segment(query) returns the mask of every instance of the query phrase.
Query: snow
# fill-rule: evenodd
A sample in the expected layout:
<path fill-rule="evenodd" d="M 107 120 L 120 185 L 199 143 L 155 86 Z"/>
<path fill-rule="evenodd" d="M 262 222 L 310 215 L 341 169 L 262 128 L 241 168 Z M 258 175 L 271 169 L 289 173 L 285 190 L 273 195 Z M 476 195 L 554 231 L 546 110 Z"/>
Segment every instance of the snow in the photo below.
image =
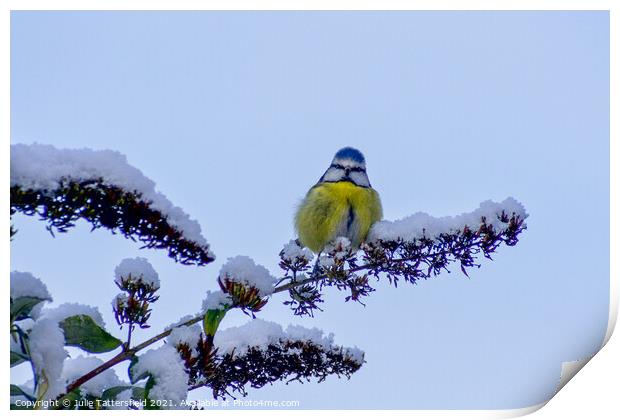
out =
<path fill-rule="evenodd" d="M 132 279 L 137 283 L 140 278 L 141 278 L 140 282 L 156 290 L 160 288 L 160 282 L 158 274 L 146 258 L 141 257 L 129 258 L 123 259 L 115 269 L 115 282 L 120 285 L 122 281 L 121 278 L 127 279 L 131 274 Z"/>
<path fill-rule="evenodd" d="M 135 404 L 132 399 L 133 389 L 128 389 L 121 392 L 117 395 L 115 399 L 116 403 L 111 403 L 106 407 L 110 410 L 127 410 L 131 406 Z"/>
<path fill-rule="evenodd" d="M 171 324 L 167 326 L 164 330 L 169 330 L 175 328 L 188 321 L 202 314 L 196 314 L 195 316 L 191 315 L 186 315 L 180 318 L 178 321 Z"/>
<path fill-rule="evenodd" d="M 246 256 L 237 256 L 228 259 L 221 269 L 220 274 L 220 279 L 228 278 L 233 281 L 247 285 L 249 287 L 254 287 L 258 290 L 259 294 L 263 297 L 270 295 L 274 290 L 274 285 L 277 281 L 264 266 L 255 264 L 253 260 Z"/>
<path fill-rule="evenodd" d="M 184 364 L 176 350 L 172 346 L 165 345 L 156 349 L 152 349 L 139 356 L 139 360 L 132 368 L 133 373 L 136 377 L 148 372 L 152 375 L 155 380 L 155 384 L 149 394 L 149 399 L 160 400 L 172 400 L 172 402 L 178 404 L 187 398 L 189 377 L 184 368 Z"/>
<path fill-rule="evenodd" d="M 77 315 L 87 315 L 98 325 L 102 328 L 105 328 L 105 323 L 101 314 L 96 307 L 75 303 L 65 303 L 53 308 L 43 308 L 39 316 L 39 319 L 49 319 L 58 323 L 69 317 Z"/>
<path fill-rule="evenodd" d="M 295 240 L 292 240 L 283 246 L 283 258 L 293 262 L 297 259 L 311 261 L 313 260 L 314 256 L 313 252 L 307 248 L 299 246 Z"/>
<path fill-rule="evenodd" d="M 214 338 L 214 345 L 220 353 L 233 353 L 243 355 L 249 348 L 254 347 L 265 349 L 270 345 L 279 343 L 282 341 L 300 341 L 311 342 L 327 351 L 329 350 L 336 351 L 341 350 L 359 363 L 363 363 L 363 352 L 356 348 L 344 348 L 334 344 L 334 338 L 333 334 L 325 335 L 323 331 L 317 328 L 307 328 L 297 325 L 291 325 L 285 330 L 277 323 L 263 320 L 256 318 L 241 326 L 233 327 L 219 331 Z"/>
<path fill-rule="evenodd" d="M 10 274 L 10 295 L 11 299 L 28 296 L 50 301 L 52 301 L 52 298 L 45 284 L 39 279 L 35 277 L 29 272 L 12 271 Z"/>
<path fill-rule="evenodd" d="M 434 239 L 443 233 L 452 233 L 462 230 L 465 225 L 473 230 L 477 230 L 481 223 L 482 216 L 486 218 L 486 223 L 492 225 L 496 231 L 502 231 L 508 226 L 497 218 L 504 211 L 508 216 L 517 215 L 523 220 L 528 217 L 523 205 L 513 198 L 509 197 L 500 203 L 494 202 L 489 200 L 481 203 L 479 208 L 471 212 L 456 216 L 436 217 L 420 212 L 400 220 L 394 221 L 381 221 L 374 224 L 368 236 L 368 243 L 380 240 L 388 241 L 401 239 L 407 241 L 411 241 L 425 237 L 430 239 Z"/>
<path fill-rule="evenodd" d="M 59 149 L 50 145 L 34 144 L 30 145 L 20 144 L 11 145 L 11 165 L 10 170 L 12 187 L 18 185 L 24 189 L 40 190 L 50 193 L 61 185 L 61 180 L 70 180 L 78 182 L 89 180 L 103 179 L 105 184 L 119 187 L 127 191 L 140 193 L 143 201 L 150 202 L 152 208 L 159 211 L 165 216 L 168 223 L 182 232 L 185 238 L 203 247 L 208 247 L 208 243 L 202 235 L 200 226 L 197 221 L 193 220 L 180 208 L 172 204 L 165 195 L 155 190 L 155 183 L 139 170 L 128 163 L 126 156 L 118 152 L 110 150 L 95 151 L 87 148 L 75 149 Z M 210 256 L 214 258 L 213 253 L 209 252 Z"/>
<path fill-rule="evenodd" d="M 319 262 L 322 267 L 328 268 L 335 265 L 335 259 L 343 260 L 349 253 L 351 249 L 351 243 L 349 239 L 345 237 L 338 237 L 326 245 L 323 251 L 323 255 L 319 258 Z"/>
<path fill-rule="evenodd" d="M 45 284 L 39 279 L 33 276 L 31 273 L 27 272 L 12 271 L 10 274 L 10 295 L 11 299 L 16 299 L 22 297 L 33 297 L 49 301 L 53 300 Z M 45 304 L 45 302 L 40 302 L 33 307 L 30 312 L 30 316 L 36 319 L 39 315 L 41 310 Z"/>
<path fill-rule="evenodd" d="M 51 399 L 56 397 L 65 392 L 65 383 L 62 376 L 63 363 L 67 356 L 67 353 L 64 348 L 65 339 L 62 331 L 55 320 L 49 319 L 40 319 L 35 323 L 29 335 L 29 344 L 31 359 L 38 377 L 44 372 L 49 384 L 49 387 L 44 397 L 46 399 Z"/>
<path fill-rule="evenodd" d="M 293 340 L 308 341 L 312 342 L 317 345 L 327 348 L 333 346 L 333 341 L 334 333 L 329 333 L 326 337 L 323 331 L 317 328 L 308 328 L 297 325 L 289 325 L 285 331 L 287 338 Z"/>
<path fill-rule="evenodd" d="M 353 347 L 347 347 L 343 348 L 345 354 L 351 359 L 355 361 L 360 364 L 363 364 L 365 360 L 364 359 L 364 354 L 363 350 L 359 349 L 359 348 L 355 346 Z"/>
<path fill-rule="evenodd" d="M 92 357 L 76 356 L 78 357 L 66 359 L 63 367 L 62 376 L 68 386 L 73 381 L 103 364 L 103 360 L 96 357 Z M 121 381 L 113 369 L 107 369 L 80 386 L 82 395 L 91 395 L 100 397 L 105 390 L 114 387 L 128 384 Z"/>
<path fill-rule="evenodd" d="M 231 305 L 232 301 L 231 296 L 221 291 L 217 291 L 213 292 L 211 291 L 207 291 L 207 295 L 202 304 L 202 312 L 205 313 L 209 310 L 216 309 L 222 309 L 226 305 Z"/>
<path fill-rule="evenodd" d="M 221 353 L 231 353 L 234 349 L 237 354 L 244 354 L 247 349 L 251 347 L 256 347 L 265 348 L 270 344 L 275 344 L 285 337 L 282 327 L 278 324 L 274 322 L 266 321 L 256 318 L 241 326 L 228 328 L 217 332 L 214 338 L 214 346 L 218 348 Z"/>
<path fill-rule="evenodd" d="M 202 328 L 198 324 L 194 324 L 189 326 L 182 326 L 174 328 L 171 333 L 166 340 L 166 343 L 171 346 L 174 347 L 181 343 L 185 343 L 189 346 L 192 351 L 192 355 L 197 356 L 196 348 L 199 340 L 200 333 L 202 332 Z"/>
<path fill-rule="evenodd" d="M 129 296 L 127 294 L 123 293 L 118 293 L 113 299 L 111 303 L 113 308 L 117 308 L 120 306 L 126 306 L 129 300 Z"/>

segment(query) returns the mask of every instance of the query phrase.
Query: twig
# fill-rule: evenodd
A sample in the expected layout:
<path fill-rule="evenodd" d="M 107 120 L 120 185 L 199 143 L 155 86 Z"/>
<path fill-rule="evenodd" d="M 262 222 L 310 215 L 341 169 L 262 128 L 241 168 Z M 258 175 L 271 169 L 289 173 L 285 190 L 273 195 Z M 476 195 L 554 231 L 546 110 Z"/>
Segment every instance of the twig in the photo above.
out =
<path fill-rule="evenodd" d="M 61 399 L 69 393 L 77 388 L 89 380 L 106 370 L 126 360 L 130 359 L 139 351 L 164 338 L 171 334 L 172 330 L 180 326 L 188 326 L 200 321 L 203 319 L 203 315 L 200 315 L 166 330 L 159 334 L 141 343 L 130 349 L 125 350 L 106 362 L 80 377 L 67 386 L 65 394 L 56 399 Z"/>

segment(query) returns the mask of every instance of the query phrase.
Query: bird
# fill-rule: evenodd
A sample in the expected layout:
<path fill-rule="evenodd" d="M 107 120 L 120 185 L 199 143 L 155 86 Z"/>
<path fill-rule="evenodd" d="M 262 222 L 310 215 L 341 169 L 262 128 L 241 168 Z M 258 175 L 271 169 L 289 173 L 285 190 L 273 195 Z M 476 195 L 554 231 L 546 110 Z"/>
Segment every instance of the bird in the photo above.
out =
<path fill-rule="evenodd" d="M 345 237 L 349 239 L 352 249 L 357 249 L 366 238 L 371 226 L 382 218 L 382 207 L 379 194 L 370 184 L 366 170 L 366 162 L 363 154 L 358 150 L 352 147 L 344 147 L 335 154 L 330 165 L 316 184 L 310 188 L 305 197 L 299 205 L 295 215 L 295 227 L 299 242 L 305 247 L 320 255 L 325 246 L 338 237 Z"/>

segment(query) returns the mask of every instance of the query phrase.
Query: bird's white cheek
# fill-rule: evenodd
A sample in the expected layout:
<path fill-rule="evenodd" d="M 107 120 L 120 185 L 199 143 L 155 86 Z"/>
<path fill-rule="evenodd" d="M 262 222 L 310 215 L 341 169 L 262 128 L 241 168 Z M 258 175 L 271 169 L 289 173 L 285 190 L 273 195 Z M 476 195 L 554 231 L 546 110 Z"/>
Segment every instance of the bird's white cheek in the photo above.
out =
<path fill-rule="evenodd" d="M 351 172 L 350 175 L 351 180 L 357 185 L 365 187 L 368 187 L 370 184 L 367 176 L 366 173 L 362 172 Z"/>
<path fill-rule="evenodd" d="M 327 182 L 333 182 L 341 180 L 344 176 L 344 172 L 342 169 L 330 168 L 326 173 L 324 176 L 323 180 Z"/>

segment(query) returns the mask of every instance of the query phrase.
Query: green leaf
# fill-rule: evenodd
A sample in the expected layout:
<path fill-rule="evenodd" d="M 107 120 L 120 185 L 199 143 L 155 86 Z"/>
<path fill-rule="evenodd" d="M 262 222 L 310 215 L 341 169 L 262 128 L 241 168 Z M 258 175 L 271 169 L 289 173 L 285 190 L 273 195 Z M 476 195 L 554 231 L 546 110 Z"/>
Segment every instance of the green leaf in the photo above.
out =
<path fill-rule="evenodd" d="M 144 388 L 134 387 L 133 398 L 139 400 L 146 400 L 146 405 L 142 408 L 145 410 L 157 410 L 161 408 L 155 404 L 151 401 L 149 397 L 149 393 L 152 388 L 156 383 L 156 382 L 151 372 L 146 371 L 141 373 L 140 375 L 136 375 L 134 371 L 134 365 L 138 362 L 139 358 L 134 356 L 131 361 L 128 370 L 130 381 L 133 384 L 143 379 L 147 379 L 146 383 Z"/>
<path fill-rule="evenodd" d="M 218 328 L 221 321 L 224 317 L 227 311 L 227 307 L 223 309 L 211 309 L 207 311 L 204 317 L 203 322 L 203 329 L 206 334 L 212 337 L 214 336 Z"/>
<path fill-rule="evenodd" d="M 13 396 L 21 395 L 25 395 L 25 393 L 19 386 L 12 384 L 10 386 L 10 395 Z"/>
<path fill-rule="evenodd" d="M 29 360 L 28 356 L 20 353 L 18 352 L 10 351 L 10 366 L 13 367 L 18 365 L 24 362 Z"/>
<path fill-rule="evenodd" d="M 59 323 L 64 332 L 65 338 L 65 344 L 69 346 L 75 346 L 91 353 L 102 353 L 110 351 L 116 348 L 122 344 L 121 340 L 114 337 L 107 332 L 98 325 L 88 316 L 83 314 L 69 317 Z"/>
<path fill-rule="evenodd" d="M 149 378 L 151 375 L 151 373 L 147 371 L 141 373 L 140 375 L 136 376 L 134 372 L 133 371 L 132 366 L 130 366 L 130 381 L 133 385 L 134 384 L 140 380 Z"/>
<path fill-rule="evenodd" d="M 11 383 L 10 388 L 10 395 L 13 396 L 25 396 L 28 400 L 33 401 L 35 401 L 35 398 L 26 392 L 18 386 Z"/>
<path fill-rule="evenodd" d="M 74 410 L 76 406 L 76 402 L 82 398 L 80 388 L 77 388 L 72 391 L 66 394 L 58 401 L 59 403 L 56 409 L 67 410 Z"/>
<path fill-rule="evenodd" d="M 128 375 L 131 383 L 134 384 L 140 380 L 145 378 L 149 374 L 146 372 L 141 375 L 137 377 L 135 376 L 134 372 L 134 368 L 135 364 L 139 361 L 138 357 L 134 355 L 131 359 L 130 363 L 128 367 Z"/>
<path fill-rule="evenodd" d="M 144 407 L 145 410 L 157 410 L 161 409 L 161 407 L 155 404 L 149 397 L 150 390 L 151 390 L 156 383 L 156 382 L 153 376 L 149 374 L 149 376 L 147 382 L 145 386 L 145 398 L 147 402 L 147 403 Z"/>
<path fill-rule="evenodd" d="M 101 396 L 101 400 L 115 400 L 120 393 L 129 389 L 130 389 L 134 388 L 131 386 L 117 386 L 106 389 Z"/>
<path fill-rule="evenodd" d="M 10 409 L 13 410 L 32 410 L 34 409 L 33 405 L 27 405 L 29 406 L 24 405 L 10 404 Z"/>
<path fill-rule="evenodd" d="M 146 397 L 146 392 L 144 388 L 140 387 L 135 387 L 133 388 L 132 397 L 135 401 L 136 400 L 140 401 L 145 399 Z"/>
<path fill-rule="evenodd" d="M 11 300 L 10 304 L 10 308 L 11 324 L 15 321 L 17 321 L 28 318 L 30 317 L 30 313 L 34 306 L 45 300 L 37 297 L 26 296 L 22 296 Z"/>

